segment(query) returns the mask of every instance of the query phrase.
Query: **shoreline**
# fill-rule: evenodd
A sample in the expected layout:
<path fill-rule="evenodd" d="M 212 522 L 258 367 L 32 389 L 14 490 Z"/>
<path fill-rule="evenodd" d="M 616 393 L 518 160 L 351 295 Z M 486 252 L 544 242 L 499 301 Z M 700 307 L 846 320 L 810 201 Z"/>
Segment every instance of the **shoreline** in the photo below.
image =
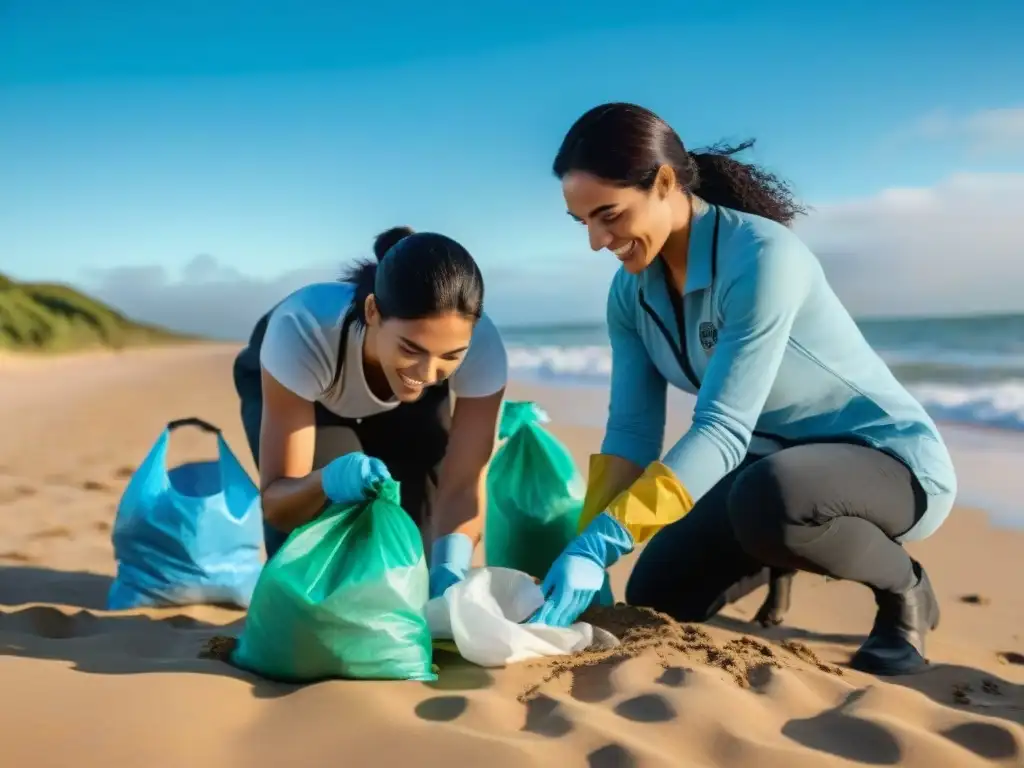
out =
<path fill-rule="evenodd" d="M 1024 464 L 1024 432 L 981 424 L 936 420 L 954 458 L 960 480 L 957 505 L 981 509 L 998 527 L 1015 529 L 1024 527 L 1024 515 L 1019 506 L 1019 499 L 1024 498 L 1024 475 L 1018 468 Z M 48 369 L 61 371 L 62 376 L 74 375 L 76 387 L 111 384 L 121 375 L 144 375 L 150 366 L 156 365 L 170 372 L 187 359 L 232 358 L 243 345 L 237 342 L 203 341 L 129 348 L 119 350 L 93 349 L 72 353 L 46 355 L 0 352 L 0 397 L 14 396 L 21 387 L 20 381 L 33 372 L 42 373 Z M 505 398 L 516 400 L 533 400 L 546 410 L 559 428 L 603 430 L 607 408 L 608 388 L 595 382 L 537 381 L 528 377 L 516 378 L 513 371 Z M 689 426 L 693 397 L 670 389 L 666 446 L 674 435 L 682 435 Z M 44 377 L 29 395 L 32 400 L 62 397 L 62 379 Z M 118 365 L 93 365 L 101 361 Z"/>
<path fill-rule="evenodd" d="M 957 508 L 968 507 L 982 510 L 993 524 L 1003 529 L 1024 530 L 1024 511 L 1020 506 L 1020 499 L 1024 498 L 1024 474 L 1019 470 L 1024 464 L 1024 432 L 972 424 L 936 421 L 957 470 L 958 481 Z M 603 434 L 608 402 L 608 389 L 595 386 L 554 386 L 519 380 L 511 380 L 506 395 L 507 399 L 536 401 L 551 417 L 553 422 L 561 426 L 596 430 Z M 694 397 L 678 391 L 669 391 L 665 450 L 689 428 Z"/>
<path fill-rule="evenodd" d="M 510 375 L 510 386 L 514 384 L 519 386 L 542 389 L 600 391 L 608 389 L 609 383 L 589 380 L 554 379 L 544 380 L 529 376 L 517 377 Z M 1020 428 L 1008 427 L 964 419 L 962 420 L 937 417 L 929 413 L 941 429 L 954 428 L 960 428 L 1003 435 L 1017 435 L 1024 439 L 1024 425 Z M 692 398 L 694 397 L 685 393 L 676 392 L 675 397 Z M 674 397 L 671 389 L 669 397 Z"/>
<path fill-rule="evenodd" d="M 193 351 L 198 348 L 209 350 L 238 352 L 247 342 L 200 338 L 195 340 L 174 340 L 165 344 L 161 343 L 125 347 L 120 349 L 98 347 L 66 352 L 37 352 L 0 349 L 0 370 L 21 368 L 70 361 L 86 360 L 102 357 L 118 358 L 130 356 Z M 583 379 L 542 379 L 536 376 L 524 375 L 517 376 L 514 371 L 509 374 L 509 388 L 523 388 L 531 390 L 579 391 L 595 393 L 607 392 L 609 383 Z M 1019 436 L 1024 440 L 1024 428 L 1019 429 L 964 419 L 941 418 L 931 415 L 942 430 L 955 429 L 996 435 Z M 670 389 L 668 398 L 684 401 L 694 396 Z M 674 405 L 669 402 L 670 411 Z"/>

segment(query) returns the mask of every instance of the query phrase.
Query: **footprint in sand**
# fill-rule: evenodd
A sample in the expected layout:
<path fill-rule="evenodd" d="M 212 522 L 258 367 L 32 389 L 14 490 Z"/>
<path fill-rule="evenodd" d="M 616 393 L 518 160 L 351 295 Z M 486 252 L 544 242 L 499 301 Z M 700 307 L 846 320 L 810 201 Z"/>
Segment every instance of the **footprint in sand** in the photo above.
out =
<path fill-rule="evenodd" d="M 525 703 L 526 712 L 524 724 L 520 730 L 549 738 L 557 738 L 565 736 L 574 730 L 574 722 L 565 715 L 563 706 L 560 702 L 545 695 L 540 694 Z"/>
<path fill-rule="evenodd" d="M 637 696 L 621 702 L 615 706 L 613 711 L 622 718 L 632 722 L 649 723 L 668 722 L 675 719 L 678 713 L 672 703 L 666 698 L 660 694 L 652 693 Z"/>
<path fill-rule="evenodd" d="M 118 468 L 113 473 L 114 477 L 121 479 L 130 479 L 136 470 L 135 468 L 129 465 L 125 465 Z"/>
<path fill-rule="evenodd" d="M 46 539 L 67 538 L 69 539 L 73 537 L 73 533 L 67 526 L 57 526 L 36 531 L 30 534 L 28 538 L 35 539 Z"/>
<path fill-rule="evenodd" d="M 943 736 L 969 751 L 989 760 L 1004 761 L 1019 757 L 1019 749 L 1013 733 L 1005 727 L 997 723 L 987 722 L 971 722 L 959 724 L 941 732 Z"/>
<path fill-rule="evenodd" d="M 631 768 L 638 764 L 637 758 L 625 747 L 617 743 L 613 743 L 600 748 L 587 755 L 587 762 L 588 768 Z"/>
<path fill-rule="evenodd" d="M 81 488 L 86 491 L 109 491 L 111 490 L 110 486 L 102 482 L 94 480 L 86 480 L 81 484 Z"/>
<path fill-rule="evenodd" d="M 997 652 L 996 656 L 1000 663 L 1015 665 L 1024 665 L 1024 654 L 1013 651 L 1006 651 L 1002 652 Z"/>
<path fill-rule="evenodd" d="M 13 551 L 0 552 L 0 561 L 5 561 L 25 564 L 34 562 L 35 560 L 32 556 L 16 550 L 11 550 Z"/>
<path fill-rule="evenodd" d="M 451 722 L 464 714 L 468 707 L 469 702 L 466 696 L 452 695 L 433 697 L 425 700 L 416 706 L 415 711 L 416 715 L 422 719 L 432 722 Z"/>
<path fill-rule="evenodd" d="M 0 489 L 0 504 L 9 503 L 33 496 L 37 493 L 37 489 L 31 486 L 23 484 L 20 484 L 8 489 Z"/>

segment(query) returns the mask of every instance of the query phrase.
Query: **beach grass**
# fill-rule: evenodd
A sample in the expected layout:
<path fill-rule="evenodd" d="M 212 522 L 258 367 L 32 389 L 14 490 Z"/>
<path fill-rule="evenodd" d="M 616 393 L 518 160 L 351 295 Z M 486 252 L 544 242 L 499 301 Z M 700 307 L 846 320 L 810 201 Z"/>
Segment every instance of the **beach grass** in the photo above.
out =
<path fill-rule="evenodd" d="M 56 283 L 19 282 L 0 274 L 0 351 L 44 355 L 99 349 L 115 349 L 202 341 L 199 337 L 174 332 L 164 328 L 132 320 L 108 305 L 72 287 Z"/>

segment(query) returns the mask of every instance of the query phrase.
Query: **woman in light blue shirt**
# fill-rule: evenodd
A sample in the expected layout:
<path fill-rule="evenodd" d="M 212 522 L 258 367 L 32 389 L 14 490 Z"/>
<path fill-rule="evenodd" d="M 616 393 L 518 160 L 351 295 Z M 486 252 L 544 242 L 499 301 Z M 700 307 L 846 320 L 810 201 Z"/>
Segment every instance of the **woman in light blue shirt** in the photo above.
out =
<path fill-rule="evenodd" d="M 874 352 L 832 290 L 816 258 L 787 227 L 801 210 L 782 181 L 733 157 L 738 148 L 690 154 L 670 126 L 647 109 L 628 104 L 606 104 L 587 112 L 570 129 L 553 164 L 571 216 L 586 227 L 592 249 L 610 251 L 623 263 L 611 285 L 606 312 L 613 360 L 610 408 L 601 454 L 592 457 L 582 533 L 552 566 L 544 585 L 548 601 L 533 620 L 557 625 L 573 621 L 603 587 L 606 567 L 648 538 L 626 589 L 627 602 L 659 609 L 681 620 L 703 621 L 766 580 L 768 572 L 804 571 L 860 582 L 873 590 L 879 610 L 869 636 L 850 663 L 876 674 L 905 674 L 925 667 L 924 635 L 939 622 L 939 606 L 923 568 L 906 553 L 901 543 L 930 536 L 952 509 L 957 484 L 950 457 L 932 420 Z M 668 385 L 697 394 L 692 426 L 662 455 Z"/>

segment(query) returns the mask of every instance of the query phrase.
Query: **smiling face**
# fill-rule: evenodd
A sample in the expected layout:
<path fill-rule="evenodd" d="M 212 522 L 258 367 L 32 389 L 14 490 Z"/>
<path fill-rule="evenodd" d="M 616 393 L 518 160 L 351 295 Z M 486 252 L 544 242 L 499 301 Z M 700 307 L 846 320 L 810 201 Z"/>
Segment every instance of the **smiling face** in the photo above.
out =
<path fill-rule="evenodd" d="M 571 171 L 562 178 L 563 193 L 570 216 L 587 227 L 591 248 L 595 250 L 608 249 L 621 261 L 628 272 L 636 274 L 644 270 L 660 252 L 671 234 L 676 215 L 671 192 L 681 193 L 676 186 L 675 174 L 670 167 L 663 165 L 652 188 L 648 190 L 617 186 L 584 171 Z"/>
<path fill-rule="evenodd" d="M 392 318 L 383 321 L 372 296 L 367 297 L 366 317 L 371 348 L 367 350 L 373 362 L 379 366 L 396 398 L 403 403 L 418 400 L 426 388 L 451 376 L 461 363 L 469 347 L 474 327 L 473 319 L 453 312 L 420 319 L 408 320 Z"/>

